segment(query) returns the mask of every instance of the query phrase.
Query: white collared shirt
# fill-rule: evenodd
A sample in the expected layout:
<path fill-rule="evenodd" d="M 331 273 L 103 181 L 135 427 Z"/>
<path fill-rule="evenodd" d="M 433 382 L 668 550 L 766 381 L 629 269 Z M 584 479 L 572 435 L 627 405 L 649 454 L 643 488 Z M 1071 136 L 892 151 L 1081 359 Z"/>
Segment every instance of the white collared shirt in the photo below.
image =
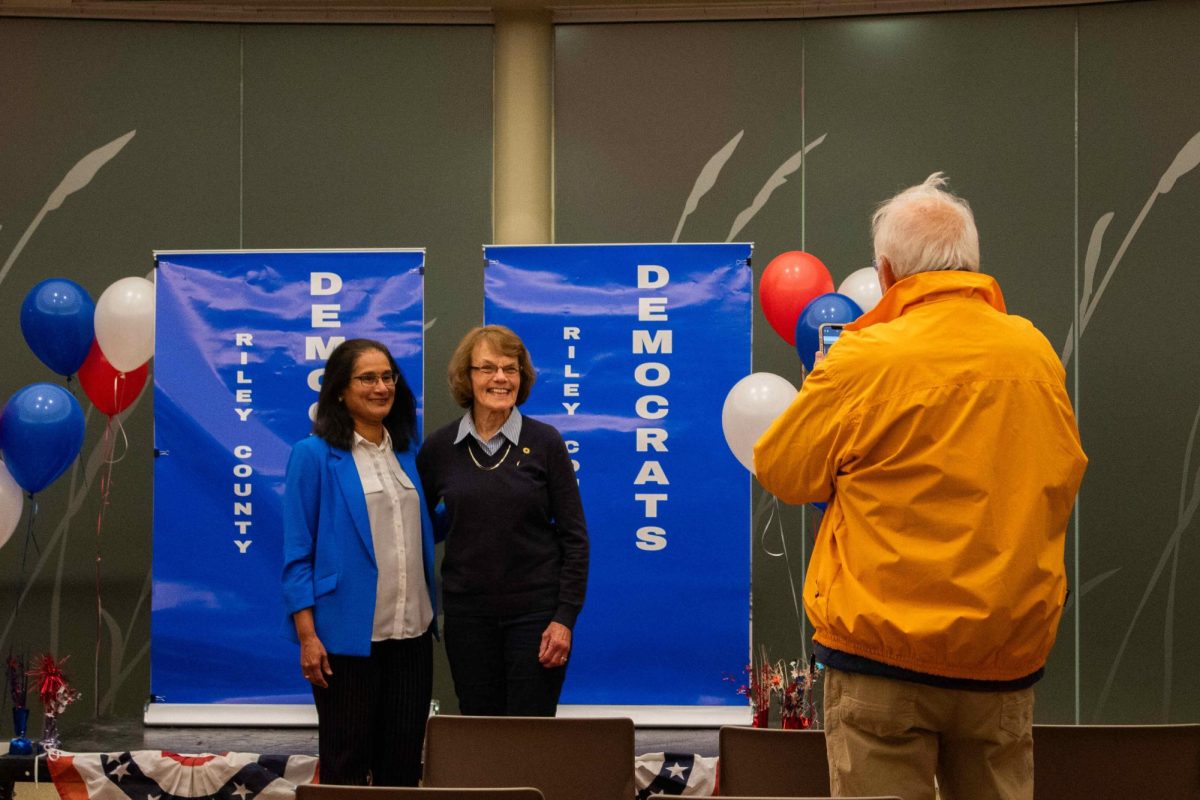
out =
<path fill-rule="evenodd" d="M 381 445 L 375 445 L 355 432 L 352 453 L 365 494 L 378 575 L 372 641 L 412 638 L 422 635 L 432 622 L 433 614 L 424 573 L 419 493 L 396 459 L 390 436 L 386 431 Z"/>

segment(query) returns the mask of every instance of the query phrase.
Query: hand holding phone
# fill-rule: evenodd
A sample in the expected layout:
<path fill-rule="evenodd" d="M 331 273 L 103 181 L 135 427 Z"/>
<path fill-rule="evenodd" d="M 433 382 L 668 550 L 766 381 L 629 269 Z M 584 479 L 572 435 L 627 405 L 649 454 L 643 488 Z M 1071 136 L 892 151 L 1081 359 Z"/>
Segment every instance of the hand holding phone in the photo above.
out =
<path fill-rule="evenodd" d="M 829 350 L 837 339 L 841 334 L 844 327 L 844 323 L 823 323 L 818 326 L 818 330 L 820 346 L 820 352 L 822 356 L 827 355 Z"/>

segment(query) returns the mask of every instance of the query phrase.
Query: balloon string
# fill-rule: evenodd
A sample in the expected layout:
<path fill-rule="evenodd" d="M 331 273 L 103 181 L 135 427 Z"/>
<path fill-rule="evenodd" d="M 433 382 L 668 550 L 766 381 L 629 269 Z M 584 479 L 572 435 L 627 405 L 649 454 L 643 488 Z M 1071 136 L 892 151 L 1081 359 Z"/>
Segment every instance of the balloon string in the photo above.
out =
<path fill-rule="evenodd" d="M 789 586 L 793 602 L 793 607 L 801 633 L 801 651 L 803 660 L 807 662 L 805 621 L 800 608 L 800 604 L 791 567 L 786 545 L 786 538 L 778 498 L 768 494 L 771 505 L 771 510 L 768 518 L 764 525 L 760 539 L 760 546 L 764 553 L 771 557 L 782 557 L 788 577 Z M 781 552 L 772 552 L 767 546 L 766 537 L 774 522 L 778 530 L 781 547 Z"/>
<path fill-rule="evenodd" d="M 770 514 L 763 527 L 762 533 L 760 537 L 760 546 L 764 553 L 773 558 L 786 557 L 786 548 L 779 552 L 772 552 L 768 547 L 766 541 L 766 536 L 770 532 L 771 528 L 779 509 L 778 508 L 777 500 L 773 495 L 765 494 L 763 499 L 772 504 Z"/>
<path fill-rule="evenodd" d="M 113 401 L 112 408 L 119 410 L 123 407 L 121 403 L 125 383 L 124 378 L 124 373 L 116 373 L 113 377 Z"/>
<path fill-rule="evenodd" d="M 102 562 L 101 547 L 101 534 L 105 509 L 109 504 L 112 480 L 113 455 L 116 439 L 114 428 L 114 418 L 110 415 L 103 434 L 103 463 L 107 466 L 100 479 L 100 494 L 95 537 L 95 591 L 96 627 L 94 669 L 93 716 L 99 716 L 99 666 L 100 662 L 103 616 L 101 566 Z"/>
<path fill-rule="evenodd" d="M 121 418 L 115 415 L 110 419 L 115 433 L 114 436 L 113 448 L 107 455 L 107 459 L 106 463 L 111 464 L 119 463 L 128 455 L 129 449 L 129 441 L 126 429 Z M 122 447 L 120 456 L 114 456 L 116 448 L 116 436 L 119 435 Z"/>
<path fill-rule="evenodd" d="M 38 504 L 34 493 L 28 493 L 27 496 L 31 504 L 31 512 L 27 524 L 26 537 L 22 554 L 21 569 L 22 583 L 25 572 L 26 560 L 30 543 L 32 543 L 36 552 L 40 557 L 40 545 L 38 545 L 35 534 L 35 524 L 38 511 Z"/>
<path fill-rule="evenodd" d="M 126 430 L 118 413 L 109 417 L 109 426 L 115 424 L 115 431 L 121 435 L 123 445 L 121 455 L 114 458 L 115 449 L 115 439 L 112 447 L 106 450 L 106 463 L 110 464 L 119 462 L 128 454 L 129 442 Z M 128 384 L 125 378 L 125 373 L 121 373 L 114 378 L 114 408 L 122 409 L 124 394 Z"/>
<path fill-rule="evenodd" d="M 19 579 L 15 585 L 16 597 L 11 625 L 11 629 L 14 633 L 13 640 L 14 642 L 21 633 L 20 626 L 20 619 L 24 595 L 21 588 L 25 585 L 26 566 L 27 556 L 31 541 L 40 556 L 40 550 L 35 535 L 35 524 L 38 511 L 38 504 L 34 493 L 26 493 L 31 505 L 25 540 L 23 544 Z M 27 664 L 27 654 L 22 653 L 22 664 Z"/>

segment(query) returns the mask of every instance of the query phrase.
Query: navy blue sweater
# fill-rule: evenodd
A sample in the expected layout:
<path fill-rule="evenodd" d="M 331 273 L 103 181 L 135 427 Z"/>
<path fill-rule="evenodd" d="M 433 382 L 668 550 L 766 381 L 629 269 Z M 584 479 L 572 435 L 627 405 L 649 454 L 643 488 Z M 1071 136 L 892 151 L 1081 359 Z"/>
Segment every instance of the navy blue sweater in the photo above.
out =
<path fill-rule="evenodd" d="M 435 514 L 435 525 L 445 536 L 445 554 L 442 569 L 443 606 L 447 615 L 506 616 L 553 610 L 554 620 L 572 628 L 584 602 L 588 567 L 588 544 L 586 524 L 574 470 L 561 435 L 551 426 L 523 415 L 519 444 L 510 448 L 506 445 L 489 458 L 470 435 L 455 445 L 458 420 L 428 435 L 417 457 L 417 466 L 430 509 L 444 502 L 444 509 Z"/>

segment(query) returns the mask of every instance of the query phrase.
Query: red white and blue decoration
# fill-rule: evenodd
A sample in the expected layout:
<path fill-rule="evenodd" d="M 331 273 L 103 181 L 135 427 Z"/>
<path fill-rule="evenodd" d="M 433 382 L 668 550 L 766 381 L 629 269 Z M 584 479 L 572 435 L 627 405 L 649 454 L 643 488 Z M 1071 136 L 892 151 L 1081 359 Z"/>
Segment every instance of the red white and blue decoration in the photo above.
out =
<path fill-rule="evenodd" d="M 296 785 L 316 782 L 318 757 L 308 755 L 272 756 L 233 752 L 222 754 L 182 755 L 165 751 L 131 751 L 127 752 L 77 754 L 57 753 L 47 761 L 60 800 L 244 800 L 294 800 Z"/>

